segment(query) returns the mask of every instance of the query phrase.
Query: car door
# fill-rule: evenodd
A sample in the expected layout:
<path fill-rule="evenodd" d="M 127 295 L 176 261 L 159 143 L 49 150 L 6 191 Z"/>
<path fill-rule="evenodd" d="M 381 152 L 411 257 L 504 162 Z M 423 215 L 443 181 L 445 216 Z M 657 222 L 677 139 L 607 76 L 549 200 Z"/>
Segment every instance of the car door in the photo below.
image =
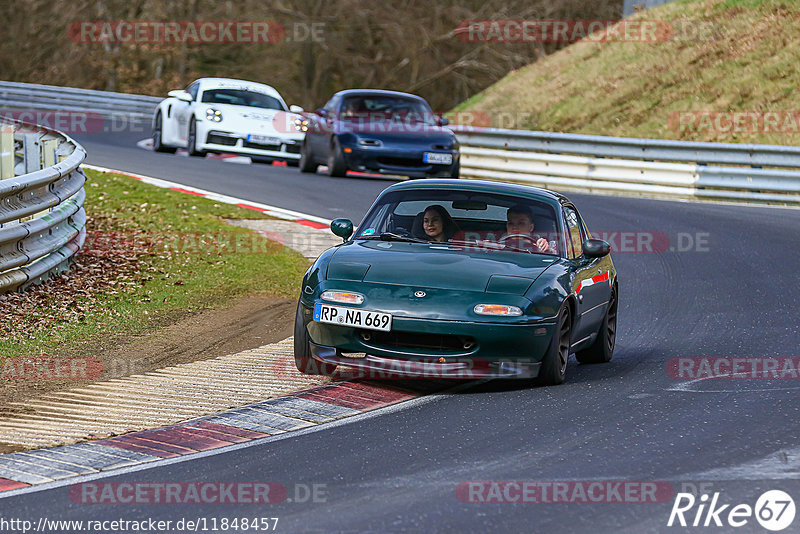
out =
<path fill-rule="evenodd" d="M 190 121 L 193 115 L 199 91 L 199 83 L 195 82 L 189 86 L 186 90 L 192 97 L 192 102 L 177 101 L 173 110 L 177 123 L 177 127 L 179 134 L 180 140 L 184 145 L 187 141 Z"/>
<path fill-rule="evenodd" d="M 579 214 L 573 205 L 564 205 L 562 215 L 565 223 L 567 252 L 572 268 L 572 288 L 577 298 L 577 316 L 573 322 L 572 343 L 575 344 L 584 340 L 598 331 L 605 312 L 610 293 L 610 285 L 609 281 L 611 274 L 608 256 L 601 258 L 587 258 L 583 253 L 582 243 L 588 238 L 588 234 Z"/>

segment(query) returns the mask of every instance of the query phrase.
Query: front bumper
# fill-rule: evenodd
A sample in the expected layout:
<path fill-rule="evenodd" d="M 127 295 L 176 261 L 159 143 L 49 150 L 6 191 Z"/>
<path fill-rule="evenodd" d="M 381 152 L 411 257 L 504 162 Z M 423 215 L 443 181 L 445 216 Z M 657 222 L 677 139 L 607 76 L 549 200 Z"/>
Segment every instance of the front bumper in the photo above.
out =
<path fill-rule="evenodd" d="M 433 150 L 429 148 L 409 149 L 400 149 L 376 147 L 365 147 L 358 145 L 351 145 L 352 152 L 343 154 L 349 170 L 368 172 L 376 172 L 382 174 L 396 174 L 419 178 L 432 177 L 450 177 L 459 163 L 459 152 L 455 150 L 451 151 Z M 454 161 L 450 164 L 430 164 L 422 162 L 425 152 L 447 153 L 452 155 Z"/>
<path fill-rule="evenodd" d="M 228 132 L 216 130 L 209 130 L 204 137 L 200 149 L 205 151 L 269 157 L 286 160 L 300 160 L 300 149 L 303 137 L 286 137 L 274 136 L 281 140 L 281 144 L 269 145 L 264 145 L 246 142 L 247 134 Z"/>
<path fill-rule="evenodd" d="M 422 319 L 397 316 L 393 318 L 392 331 L 386 334 L 349 327 L 317 322 L 312 320 L 313 311 L 303 306 L 301 312 L 311 340 L 312 357 L 320 361 L 350 367 L 377 377 L 455 378 L 460 379 L 483 378 L 531 378 L 536 377 L 555 330 L 555 321 L 540 321 L 529 323 L 476 322 Z"/>

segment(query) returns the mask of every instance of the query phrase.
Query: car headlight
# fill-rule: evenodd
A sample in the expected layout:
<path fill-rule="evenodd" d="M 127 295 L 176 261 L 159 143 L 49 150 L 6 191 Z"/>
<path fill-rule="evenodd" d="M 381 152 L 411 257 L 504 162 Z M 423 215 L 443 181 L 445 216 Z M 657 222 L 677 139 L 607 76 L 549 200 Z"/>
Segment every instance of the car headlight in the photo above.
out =
<path fill-rule="evenodd" d="M 484 304 L 479 304 L 474 307 L 474 312 L 481 315 L 500 316 L 522 316 L 522 311 L 519 307 L 506 305 Z"/>
<path fill-rule="evenodd" d="M 360 294 L 356 293 L 337 291 L 325 291 L 321 294 L 320 298 L 327 301 L 332 302 L 351 304 L 362 304 L 364 301 L 364 296 Z"/>
<path fill-rule="evenodd" d="M 304 133 L 308 131 L 309 125 L 309 120 L 306 118 L 299 117 L 294 120 L 294 125 L 297 131 Z"/>
<path fill-rule="evenodd" d="M 215 122 L 222 122 L 222 116 L 221 111 L 211 108 L 206 109 L 206 119 Z"/>
<path fill-rule="evenodd" d="M 379 147 L 383 145 L 383 143 L 381 140 L 365 138 L 359 138 L 358 140 L 358 144 L 364 146 L 368 146 Z"/>

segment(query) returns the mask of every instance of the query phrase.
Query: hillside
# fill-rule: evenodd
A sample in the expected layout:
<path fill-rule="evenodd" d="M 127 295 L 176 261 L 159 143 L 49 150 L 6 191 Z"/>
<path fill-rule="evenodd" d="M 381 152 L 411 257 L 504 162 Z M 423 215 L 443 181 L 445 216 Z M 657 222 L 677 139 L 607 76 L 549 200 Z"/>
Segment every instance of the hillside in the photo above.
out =
<path fill-rule="evenodd" d="M 634 16 L 633 20 L 666 21 L 672 24 L 673 34 L 656 42 L 591 42 L 587 38 L 516 71 L 455 108 L 492 118 L 492 126 L 617 136 L 708 141 L 800 145 L 800 69 L 800 2 L 769 0 L 678 0 Z"/>

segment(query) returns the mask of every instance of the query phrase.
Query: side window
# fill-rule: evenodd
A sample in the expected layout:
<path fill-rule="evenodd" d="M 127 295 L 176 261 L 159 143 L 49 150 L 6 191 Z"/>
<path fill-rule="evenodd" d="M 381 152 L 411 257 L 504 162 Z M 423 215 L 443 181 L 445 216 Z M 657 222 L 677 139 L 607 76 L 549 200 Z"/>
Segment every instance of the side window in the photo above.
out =
<path fill-rule="evenodd" d="M 191 94 L 193 101 L 197 100 L 197 96 L 199 88 L 199 83 L 193 83 L 188 87 L 187 91 Z"/>
<path fill-rule="evenodd" d="M 568 206 L 564 208 L 564 214 L 565 222 L 568 234 L 567 236 L 567 256 L 570 258 L 576 258 L 583 254 L 582 245 L 584 238 L 582 226 L 578 213 L 572 208 Z"/>

